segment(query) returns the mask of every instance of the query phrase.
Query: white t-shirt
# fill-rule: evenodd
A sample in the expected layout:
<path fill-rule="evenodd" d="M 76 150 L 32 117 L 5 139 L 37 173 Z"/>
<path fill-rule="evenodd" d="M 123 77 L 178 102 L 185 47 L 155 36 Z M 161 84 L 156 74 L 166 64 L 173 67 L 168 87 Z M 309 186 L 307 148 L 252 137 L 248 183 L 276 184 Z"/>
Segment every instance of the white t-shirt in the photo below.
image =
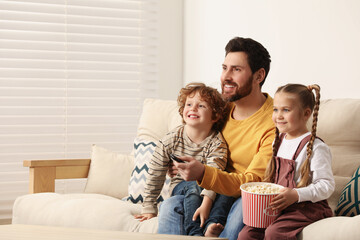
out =
<path fill-rule="evenodd" d="M 312 177 L 312 183 L 306 187 L 300 188 L 295 188 L 299 196 L 299 202 L 308 201 L 317 202 L 329 198 L 334 191 L 335 183 L 331 167 L 332 157 L 329 147 L 325 143 L 320 140 L 316 138 L 314 142 L 313 148 L 312 155 L 310 159 L 310 173 Z M 280 146 L 278 151 L 277 156 L 288 159 L 292 159 L 299 144 L 303 138 L 304 138 L 311 133 L 309 132 L 295 139 L 287 140 L 285 136 Z M 295 160 L 295 164 L 296 170 L 294 179 L 297 184 L 300 180 L 300 169 L 302 164 L 306 159 L 306 153 L 307 143 L 298 156 Z"/>

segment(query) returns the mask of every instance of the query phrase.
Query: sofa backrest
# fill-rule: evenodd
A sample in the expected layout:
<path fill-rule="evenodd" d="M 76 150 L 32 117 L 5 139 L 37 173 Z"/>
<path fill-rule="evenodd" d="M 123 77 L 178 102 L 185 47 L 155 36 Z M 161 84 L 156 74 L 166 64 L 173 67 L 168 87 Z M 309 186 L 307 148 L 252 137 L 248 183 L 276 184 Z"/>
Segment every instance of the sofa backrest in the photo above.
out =
<path fill-rule="evenodd" d="M 176 101 L 155 99 L 145 99 L 144 101 L 142 113 L 140 117 L 137 134 L 137 137 L 147 140 L 156 141 L 162 138 L 165 134 L 179 125 L 182 124 L 182 119 L 178 111 L 178 106 Z"/>
<path fill-rule="evenodd" d="M 355 170 L 360 166 L 360 99 L 332 99 L 330 100 L 322 100 L 320 106 L 317 131 L 317 135 L 322 138 L 331 149 L 333 159 L 332 164 L 336 185 L 335 191 L 329 199 L 329 203 L 332 209 L 336 208 L 341 192 L 350 179 Z M 156 141 L 162 137 L 170 130 L 181 124 L 182 120 L 178 110 L 177 101 L 153 99 L 145 99 L 138 129 L 137 136 L 144 139 Z M 313 120 L 310 119 L 308 124 L 309 128 Z"/>
<path fill-rule="evenodd" d="M 343 189 L 350 179 L 354 172 L 360 165 L 360 99 L 331 99 L 321 101 L 320 106 L 317 131 L 317 135 L 330 147 L 333 159 L 332 160 L 332 167 L 336 185 L 335 191 L 331 197 L 328 200 L 330 207 L 334 210 L 339 200 L 340 195 Z M 308 123 L 310 128 L 312 121 L 311 118 Z"/>

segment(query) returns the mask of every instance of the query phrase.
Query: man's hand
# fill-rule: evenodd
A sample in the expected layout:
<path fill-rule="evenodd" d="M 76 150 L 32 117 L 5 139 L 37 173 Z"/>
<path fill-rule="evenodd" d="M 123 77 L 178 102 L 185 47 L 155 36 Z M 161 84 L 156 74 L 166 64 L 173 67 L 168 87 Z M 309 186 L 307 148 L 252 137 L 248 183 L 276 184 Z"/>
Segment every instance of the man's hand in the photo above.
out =
<path fill-rule="evenodd" d="M 294 189 L 288 188 L 284 188 L 279 191 L 282 192 L 271 201 L 270 206 L 274 210 L 278 209 L 280 211 L 286 208 L 292 204 L 298 201 L 299 197 L 297 191 Z"/>
<path fill-rule="evenodd" d="M 201 181 L 203 177 L 205 169 L 205 166 L 200 162 L 191 157 L 184 156 L 182 157 L 178 157 L 182 160 L 186 162 L 184 163 L 173 162 L 173 163 L 177 169 L 179 174 L 181 175 L 184 180 L 189 181 Z"/>
<path fill-rule="evenodd" d="M 135 219 L 137 219 L 141 222 L 145 221 L 146 220 L 150 219 L 157 216 L 155 215 L 157 214 L 149 213 L 144 213 L 146 214 L 134 215 Z"/>

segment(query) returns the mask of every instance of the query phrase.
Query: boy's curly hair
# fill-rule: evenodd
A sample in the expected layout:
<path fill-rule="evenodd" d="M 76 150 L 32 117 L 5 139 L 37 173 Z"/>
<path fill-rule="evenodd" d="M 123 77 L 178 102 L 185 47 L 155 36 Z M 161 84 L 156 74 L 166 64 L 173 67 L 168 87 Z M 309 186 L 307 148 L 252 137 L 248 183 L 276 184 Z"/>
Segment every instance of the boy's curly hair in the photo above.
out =
<path fill-rule="evenodd" d="M 195 95 L 198 92 L 202 99 L 207 102 L 210 106 L 212 111 L 212 119 L 217 121 L 213 124 L 212 129 L 220 132 L 223 128 L 227 119 L 230 108 L 229 104 L 224 100 L 219 92 L 214 88 L 207 86 L 203 83 L 193 82 L 195 83 L 188 83 L 185 87 L 181 89 L 177 100 L 179 108 L 179 113 L 182 117 L 187 97 L 191 95 Z"/>

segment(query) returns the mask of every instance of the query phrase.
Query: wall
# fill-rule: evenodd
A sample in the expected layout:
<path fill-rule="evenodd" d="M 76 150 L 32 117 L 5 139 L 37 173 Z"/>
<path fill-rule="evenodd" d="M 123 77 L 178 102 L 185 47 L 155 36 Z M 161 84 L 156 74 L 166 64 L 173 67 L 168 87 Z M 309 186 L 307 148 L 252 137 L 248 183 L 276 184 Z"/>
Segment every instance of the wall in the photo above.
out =
<path fill-rule="evenodd" d="M 159 48 L 159 89 L 160 87 L 159 95 L 160 99 L 176 100 L 179 91 L 182 86 L 183 80 L 183 0 L 159 0 L 159 41 L 160 39 Z"/>
<path fill-rule="evenodd" d="M 224 57 L 224 48 L 227 42 L 235 36 L 250 37 L 262 43 L 268 50 L 272 58 L 271 70 L 262 90 L 273 95 L 278 86 L 291 82 L 307 84 L 318 83 L 322 89 L 322 99 L 333 98 L 359 98 L 360 76 L 359 66 L 360 46 L 360 1 L 356 0 L 304 0 L 300 1 L 290 0 L 258 0 L 254 1 L 240 0 L 185 0 L 184 9 L 184 82 L 202 81 L 215 87 L 219 86 L 221 67 Z"/>

